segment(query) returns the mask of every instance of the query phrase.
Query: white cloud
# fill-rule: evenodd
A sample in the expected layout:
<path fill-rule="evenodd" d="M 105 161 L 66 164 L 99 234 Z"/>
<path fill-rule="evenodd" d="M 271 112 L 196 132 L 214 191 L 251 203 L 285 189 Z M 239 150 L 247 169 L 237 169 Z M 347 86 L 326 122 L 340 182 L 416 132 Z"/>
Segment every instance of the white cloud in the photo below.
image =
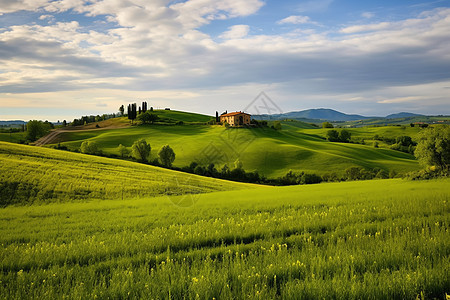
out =
<path fill-rule="evenodd" d="M 427 97 L 421 96 L 408 96 L 406 97 L 400 97 L 388 99 L 380 100 L 379 99 L 378 103 L 385 103 L 383 104 L 390 103 L 402 103 L 407 102 L 422 101 L 427 100 Z"/>
<path fill-rule="evenodd" d="M 294 15 L 287 17 L 277 22 L 279 24 L 300 24 L 315 23 L 311 21 L 311 19 L 307 16 Z"/>
<path fill-rule="evenodd" d="M 219 37 L 223 39 L 240 39 L 248 35 L 249 29 L 250 29 L 248 25 L 235 25 L 228 28 L 230 29 L 219 36 Z"/>
<path fill-rule="evenodd" d="M 365 12 L 361 14 L 362 17 L 368 19 L 370 19 L 374 17 L 375 15 L 374 13 L 370 12 Z"/>
<path fill-rule="evenodd" d="M 361 32 L 376 31 L 391 29 L 395 26 L 395 23 L 385 22 L 380 22 L 382 23 L 371 24 L 357 25 L 346 27 L 340 30 L 343 34 L 344 33 L 348 34 Z"/>
<path fill-rule="evenodd" d="M 39 18 L 39 20 L 51 19 L 55 18 L 51 15 L 41 15 Z"/>
<path fill-rule="evenodd" d="M 9 13 L 24 10 L 29 10 L 33 11 L 43 6 L 49 2 L 49 0 L 0 0 L 0 13 Z"/>

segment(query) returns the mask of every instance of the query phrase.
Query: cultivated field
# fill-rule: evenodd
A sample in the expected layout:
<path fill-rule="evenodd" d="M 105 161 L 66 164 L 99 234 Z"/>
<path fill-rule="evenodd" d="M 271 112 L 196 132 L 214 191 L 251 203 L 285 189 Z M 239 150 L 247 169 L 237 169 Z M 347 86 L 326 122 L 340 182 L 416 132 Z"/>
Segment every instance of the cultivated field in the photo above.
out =
<path fill-rule="evenodd" d="M 11 299 L 35 298 L 46 299 L 69 297 L 79 299 L 107 298 L 120 299 L 144 298 L 149 299 L 228 299 L 237 298 L 265 299 L 272 298 L 407 299 L 444 298 L 450 291 L 449 180 L 414 182 L 395 179 L 285 187 L 219 192 L 200 195 L 193 206 L 182 208 L 173 204 L 177 198 L 158 197 L 119 201 L 92 201 L 88 203 L 63 203 L 40 206 L 8 207 L 0 210 L 0 298 Z"/>

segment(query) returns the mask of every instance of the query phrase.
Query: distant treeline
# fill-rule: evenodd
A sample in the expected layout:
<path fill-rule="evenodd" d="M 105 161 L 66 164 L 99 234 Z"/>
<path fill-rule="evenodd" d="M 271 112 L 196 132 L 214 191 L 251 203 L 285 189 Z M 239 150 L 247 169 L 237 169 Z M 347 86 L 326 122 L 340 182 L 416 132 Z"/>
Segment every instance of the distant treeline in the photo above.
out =
<path fill-rule="evenodd" d="M 70 124 L 71 126 L 75 126 L 86 125 L 90 123 L 98 122 L 114 118 L 116 118 L 118 115 L 114 113 L 110 114 L 96 115 L 85 116 L 82 116 L 82 117 L 78 119 L 74 119 Z M 65 119 L 62 123 L 63 127 L 67 126 L 67 123 Z"/>

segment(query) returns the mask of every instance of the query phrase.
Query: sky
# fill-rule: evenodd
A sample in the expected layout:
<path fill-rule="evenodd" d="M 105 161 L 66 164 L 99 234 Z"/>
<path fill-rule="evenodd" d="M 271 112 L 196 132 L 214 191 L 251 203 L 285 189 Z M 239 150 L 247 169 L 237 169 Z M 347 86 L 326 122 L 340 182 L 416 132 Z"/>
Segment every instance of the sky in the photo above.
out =
<path fill-rule="evenodd" d="M 329 108 L 348 113 L 370 116 L 382 116 L 403 111 L 433 115 L 450 114 L 450 0 L 387 0 L 367 1 L 345 0 L 189 0 L 0 0 L 0 120 L 72 120 L 81 116 L 117 112 L 120 105 L 147 101 L 149 106 L 196 112 L 212 115 L 217 111 L 246 111 L 252 113 L 277 113 L 316 108 Z"/>

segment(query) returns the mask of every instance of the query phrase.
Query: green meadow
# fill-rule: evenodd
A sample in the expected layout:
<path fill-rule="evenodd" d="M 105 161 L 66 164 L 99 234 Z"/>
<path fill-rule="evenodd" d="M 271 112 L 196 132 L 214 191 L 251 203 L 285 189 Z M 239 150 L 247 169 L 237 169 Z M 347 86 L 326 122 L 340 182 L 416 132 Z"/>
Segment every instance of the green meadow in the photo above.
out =
<path fill-rule="evenodd" d="M 174 149 L 176 156 L 173 166 L 180 167 L 187 166 L 194 161 L 204 165 L 213 163 L 219 168 L 226 164 L 230 167 L 234 167 L 234 161 L 239 158 L 246 171 L 257 171 L 267 177 L 272 178 L 282 176 L 290 170 L 314 173 L 321 175 L 333 172 L 341 175 L 347 168 L 355 166 L 367 169 L 380 168 L 388 172 L 393 170 L 397 173 L 402 174 L 419 169 L 419 165 L 412 155 L 389 149 L 385 147 L 374 148 L 371 142 L 367 144 L 335 143 L 325 140 L 326 129 L 310 129 L 314 126 L 301 122 L 285 122 L 281 131 L 277 131 L 270 128 L 233 128 L 227 129 L 222 126 L 212 125 L 142 125 L 116 129 L 109 129 L 93 131 L 65 132 L 60 134 L 59 139 L 60 144 L 72 150 L 78 150 L 84 140 L 95 141 L 104 153 L 118 155 L 118 145 L 122 144 L 130 149 L 134 141 L 143 138 L 152 146 L 151 159 L 156 159 L 159 149 L 164 145 L 168 144 Z M 386 127 L 388 128 L 352 129 L 351 132 L 354 137 L 371 139 L 375 134 L 392 137 L 406 135 L 417 136 L 419 128 L 405 129 L 398 127 Z"/>
<path fill-rule="evenodd" d="M 75 201 L 80 201 L 147 197 L 151 196 L 193 194 L 244 188 L 250 187 L 250 185 L 198 176 L 155 167 L 138 163 L 81 154 L 51 149 L 0 142 L 0 205 L 41 203 Z"/>
<path fill-rule="evenodd" d="M 450 292 L 449 179 L 417 182 L 394 179 L 284 187 L 264 187 L 196 195 L 190 206 L 183 207 L 173 204 L 184 201 L 185 195 L 134 199 L 55 203 L 46 205 L 12 206 L 0 209 L 0 298 L 9 299 L 35 298 L 40 299 L 70 298 L 79 299 L 278 299 L 416 299 L 444 298 Z"/>
<path fill-rule="evenodd" d="M 8 133 L 0 132 L 0 141 L 2 141 L 12 143 L 17 143 L 25 141 L 26 137 L 26 132 L 18 132 Z"/>
<path fill-rule="evenodd" d="M 170 110 L 155 110 L 151 113 L 158 116 L 160 122 L 166 122 L 170 123 L 182 121 L 182 122 L 191 123 L 198 123 L 207 122 L 214 118 L 211 116 L 195 113 L 182 111 Z"/>
<path fill-rule="evenodd" d="M 204 177 L 129 161 L 39 147 L 0 142 L 0 299 L 259 299 L 445 299 L 450 292 L 450 179 L 415 181 L 400 179 L 360 181 L 279 187 L 246 184 Z M 411 155 L 388 149 L 356 144 L 327 142 L 323 137 L 327 130 L 309 128 L 308 124 L 292 122 L 279 131 L 268 128 L 234 129 L 205 125 L 148 125 L 90 131 L 64 132 L 62 145 L 75 149 L 85 140 L 95 140 L 104 152 L 114 154 L 119 143 L 129 147 L 137 139 L 144 137 L 153 146 L 152 157 L 164 143 L 173 146 L 182 167 L 198 157 L 211 157 L 232 164 L 235 154 L 243 161 L 245 169 L 263 169 L 270 174 L 282 173 L 286 168 L 323 173 L 347 168 L 354 165 L 367 168 L 378 167 L 400 171 L 417 170 L 419 165 Z M 393 136 L 402 134 L 396 127 L 353 131 L 353 135 L 370 136 L 375 133 Z"/>
<path fill-rule="evenodd" d="M 372 127 L 350 128 L 345 128 L 345 130 L 349 131 L 353 138 L 364 139 L 368 145 L 372 145 L 375 140 L 373 138 L 376 134 L 380 137 L 395 138 L 402 136 L 410 136 L 413 140 L 417 141 L 420 133 L 423 129 L 418 127 L 402 126 L 380 126 L 378 127 Z M 326 134 L 329 128 L 325 128 L 307 129 L 303 130 L 300 130 L 304 133 L 309 134 L 314 134 L 318 135 L 322 137 L 326 137 Z M 379 141 L 380 146 L 386 145 L 384 143 Z M 334 130 L 342 130 L 337 128 Z"/>

